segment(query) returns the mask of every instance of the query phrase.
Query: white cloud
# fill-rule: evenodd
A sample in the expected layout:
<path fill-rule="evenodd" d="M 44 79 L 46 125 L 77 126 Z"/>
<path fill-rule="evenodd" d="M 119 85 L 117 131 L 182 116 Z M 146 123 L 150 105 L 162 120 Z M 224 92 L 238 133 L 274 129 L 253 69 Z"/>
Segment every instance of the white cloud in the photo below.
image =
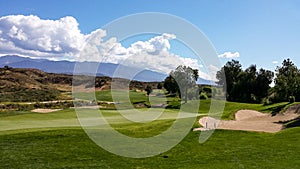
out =
<path fill-rule="evenodd" d="M 93 32 L 90 39 L 81 55 L 80 59 L 84 60 L 95 61 L 95 60 L 104 62 L 109 63 L 122 64 L 128 66 L 142 68 L 164 73 L 168 73 L 173 70 L 180 65 L 184 65 L 199 69 L 201 67 L 196 59 L 182 57 L 169 52 L 170 46 L 169 40 L 175 39 L 177 37 L 174 35 L 165 33 L 159 36 L 156 36 L 146 41 L 138 41 L 132 44 L 127 48 L 123 47 L 115 38 L 108 39 L 107 41 L 103 41 L 103 34 L 98 32 Z M 94 48 L 96 44 L 99 48 Z M 100 41 L 102 43 L 94 43 Z"/>
<path fill-rule="evenodd" d="M 78 24 L 76 20 L 72 17 L 68 16 L 57 20 L 44 20 L 32 15 L 28 16 L 18 15 L 12 15 L 8 16 L 0 17 L 0 50 L 1 54 L 5 54 L 18 53 L 21 55 L 27 55 L 33 57 L 41 57 L 54 56 L 58 57 L 67 56 L 73 55 L 78 53 L 82 47 L 85 37 L 78 28 Z"/>
<path fill-rule="evenodd" d="M 276 61 L 272 61 L 273 64 L 278 64 L 280 62 Z"/>
<path fill-rule="evenodd" d="M 240 57 L 240 56 L 239 52 L 232 53 L 230 52 L 226 52 L 217 56 L 220 58 L 236 58 Z"/>
<path fill-rule="evenodd" d="M 58 20 L 44 20 L 36 16 L 10 15 L 12 16 L 5 16 L 0 18 L 0 55 L 15 54 L 22 56 L 26 56 L 51 59 L 52 60 L 58 60 L 67 59 L 75 61 L 98 61 L 118 64 L 122 63 L 128 66 L 133 66 L 151 70 L 164 73 L 168 73 L 180 65 L 184 65 L 199 69 L 204 67 L 195 59 L 187 58 L 174 54 L 169 51 L 171 47 L 170 40 L 177 39 L 175 35 L 165 33 L 159 36 L 156 36 L 146 41 L 137 41 L 126 48 L 115 38 L 105 39 L 106 35 L 106 30 L 99 29 L 89 34 L 85 35 L 81 33 L 78 27 L 79 25 L 76 19 L 70 16 L 64 17 Z M 207 73 L 199 71 L 200 77 L 211 80 L 211 76 Z M 229 52 L 222 54 L 227 57 L 234 56 L 239 56 L 238 52 L 232 54 Z"/>

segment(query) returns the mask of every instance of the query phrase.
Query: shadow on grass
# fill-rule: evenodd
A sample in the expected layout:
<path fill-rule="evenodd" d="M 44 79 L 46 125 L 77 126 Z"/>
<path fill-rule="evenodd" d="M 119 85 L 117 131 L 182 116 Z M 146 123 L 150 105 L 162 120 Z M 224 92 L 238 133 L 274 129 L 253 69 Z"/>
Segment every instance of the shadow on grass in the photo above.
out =
<path fill-rule="evenodd" d="M 271 107 L 264 110 L 266 110 L 272 112 L 271 115 L 274 116 L 281 112 L 283 110 L 289 105 L 292 103 L 287 103 L 287 104 L 275 106 L 276 107 Z"/>
<path fill-rule="evenodd" d="M 167 101 L 167 105 L 166 108 L 169 109 L 180 109 L 181 105 L 181 102 L 179 101 Z"/>
<path fill-rule="evenodd" d="M 277 123 L 283 124 L 284 129 L 285 128 L 289 128 L 298 127 L 300 126 L 300 117 L 298 117 L 296 118 L 291 120 L 285 121 L 281 121 Z"/>

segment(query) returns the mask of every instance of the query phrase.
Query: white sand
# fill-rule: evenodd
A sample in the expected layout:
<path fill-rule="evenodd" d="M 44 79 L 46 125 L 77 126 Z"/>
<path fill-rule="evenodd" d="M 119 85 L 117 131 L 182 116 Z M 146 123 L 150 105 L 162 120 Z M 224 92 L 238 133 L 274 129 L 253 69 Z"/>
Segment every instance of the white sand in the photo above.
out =
<path fill-rule="evenodd" d="M 55 112 L 63 109 L 35 109 L 30 112 L 41 113 L 48 113 Z"/>

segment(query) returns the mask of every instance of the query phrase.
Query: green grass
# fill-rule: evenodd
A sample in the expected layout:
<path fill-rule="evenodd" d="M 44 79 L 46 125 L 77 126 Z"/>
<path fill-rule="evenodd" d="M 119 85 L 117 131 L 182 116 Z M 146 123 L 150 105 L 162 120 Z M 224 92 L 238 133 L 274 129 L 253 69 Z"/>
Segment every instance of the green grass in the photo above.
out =
<path fill-rule="evenodd" d="M 13 111 L 0 113 L 0 168 L 189 168 L 193 169 L 198 168 L 281 168 L 298 168 L 300 164 L 298 151 L 300 151 L 299 136 L 300 138 L 300 127 L 287 129 L 275 134 L 251 132 L 217 130 L 208 141 L 203 144 L 198 143 L 200 132 L 190 132 L 180 143 L 170 150 L 159 155 L 147 158 L 137 159 L 121 157 L 110 153 L 98 146 L 92 141 L 87 136 L 80 126 L 74 109 L 65 109 L 57 112 L 46 114 L 31 113 L 30 111 Z M 159 117 L 159 119 L 149 123 L 134 123 L 122 117 L 118 111 L 114 110 L 101 110 L 106 119 L 110 124 L 114 128 L 121 133 L 133 137 L 140 138 L 154 136 L 168 129 L 173 123 L 178 113 L 178 109 L 163 109 L 159 108 L 151 109 L 144 108 L 138 110 L 145 115 L 148 113 L 163 112 Z M 275 111 L 283 111 L 291 104 L 285 103 L 281 103 L 265 106 L 261 104 L 251 104 L 230 102 L 226 102 L 224 112 L 222 116 L 223 119 L 233 119 L 235 112 L 241 109 L 250 109 L 268 113 Z M 187 118 L 196 114 L 188 113 L 195 109 L 198 101 L 189 101 L 188 103 L 181 106 Z M 207 114 L 210 108 L 211 100 L 200 100 L 199 115 Z M 136 102 L 147 101 L 148 97 L 142 93 L 131 92 L 131 102 Z M 109 92 L 101 92 L 96 95 L 100 99 L 108 101 L 113 101 L 109 97 Z M 154 104 L 167 100 L 164 97 L 150 96 Z M 176 107 L 179 103 L 175 98 L 167 98 L 169 105 Z M 87 115 L 99 110 L 87 109 L 80 109 Z M 127 115 L 132 115 L 134 111 L 127 109 L 122 111 Z M 124 97 L 124 92 L 120 91 L 119 94 Z M 215 101 L 221 104 L 222 101 Z M 105 132 L 106 128 L 101 129 Z"/>
<path fill-rule="evenodd" d="M 30 114 L 32 112 L 28 111 L 2 111 L 4 112 L 0 112 L 0 119 L 1 117 L 14 116 L 27 114 Z"/>
<path fill-rule="evenodd" d="M 150 158 L 136 159 L 121 157 L 110 153 L 99 147 L 92 142 L 80 128 L 66 128 L 64 129 L 40 130 L 28 132 L 16 133 L 8 133 L 0 135 L 0 167 L 3 168 L 192 168 L 210 168 L 214 169 L 233 168 L 298 168 L 300 164 L 298 151 L 300 150 L 299 138 L 300 136 L 300 128 L 291 129 L 275 134 L 258 133 L 235 131 L 216 131 L 210 139 L 202 145 L 198 143 L 199 132 L 190 132 L 182 142 L 172 149 L 162 154 Z"/>
<path fill-rule="evenodd" d="M 112 97 L 111 91 L 109 90 L 105 90 L 107 91 L 96 91 L 95 93 L 91 92 L 75 93 L 72 95 L 78 98 L 86 100 L 92 100 L 96 98 L 97 101 L 118 102 L 124 102 L 128 100 L 129 97 L 132 103 L 137 102 L 145 101 L 147 100 L 147 96 L 143 92 L 129 91 L 129 92 L 126 90 L 115 90 L 113 91 L 114 99 Z M 118 100 L 113 100 L 116 99 Z"/>
<path fill-rule="evenodd" d="M 14 130 L 28 128 L 35 128 L 56 127 L 79 126 L 76 114 L 74 109 L 64 109 L 64 110 L 52 113 L 46 114 L 42 114 L 32 113 L 29 111 L 20 111 L 0 112 L 0 131 L 9 130 Z M 246 104 L 242 103 L 226 102 L 224 111 L 222 115 L 222 119 L 233 119 L 235 112 L 241 109 L 249 109 L 272 113 L 272 109 L 276 109 L 279 107 L 283 107 L 283 105 L 287 105 L 287 103 L 281 103 L 265 106 L 261 104 Z M 116 110 L 101 110 L 101 111 L 110 123 L 122 123 L 120 124 L 131 123 L 122 117 Z M 171 119 L 176 118 L 178 110 L 176 109 L 167 109 L 165 110 L 161 109 L 155 108 L 150 111 L 159 112 L 165 112 L 160 116 L 160 120 Z M 210 106 L 210 100 L 201 100 L 200 105 L 199 112 L 199 116 L 202 116 L 208 113 Z M 184 106 L 182 111 L 187 112 L 192 112 L 192 110 L 195 110 L 195 101 L 191 101 Z M 147 112 L 151 109 L 138 109 L 142 113 L 144 110 L 147 114 L 152 112 Z M 128 109 L 123 111 L 130 115 L 131 111 L 132 110 Z M 86 109 L 87 112 L 92 112 L 97 110 L 92 110 Z M 197 126 L 198 122 L 195 122 L 196 127 Z"/>
<path fill-rule="evenodd" d="M 238 110 L 242 110 L 246 109 L 259 111 L 265 113 L 271 113 L 274 111 L 278 111 L 278 113 L 285 111 L 288 107 L 295 104 L 300 104 L 298 103 L 300 102 L 291 104 L 287 102 L 277 103 L 269 105 L 257 104 L 248 103 L 228 102 L 217 100 L 215 100 L 216 103 L 221 105 L 225 104 L 224 110 L 223 113 L 221 112 L 213 112 L 215 113 L 222 113 L 222 120 L 223 119 L 228 119 L 226 120 L 234 119 L 234 115 Z M 200 100 L 199 110 L 199 114 L 207 114 L 209 111 L 211 104 L 212 100 L 208 99 L 209 100 Z M 196 102 L 199 102 L 196 100 L 191 100 L 193 101 L 189 101 L 185 107 L 185 111 L 189 112 L 189 110 L 194 110 L 197 105 Z M 176 102 L 172 102 L 173 107 L 177 107 L 175 106 L 181 103 Z"/>
<path fill-rule="evenodd" d="M 247 109 L 252 110 L 256 110 L 265 113 L 271 113 L 274 111 L 282 112 L 284 110 L 291 105 L 287 102 L 277 103 L 265 106 L 266 105 L 260 104 L 254 104 L 244 103 L 230 102 L 226 102 L 225 108 L 222 117 L 224 119 L 234 119 L 234 113 L 238 111 L 239 110 Z"/>
<path fill-rule="evenodd" d="M 103 102 L 117 102 L 124 103 L 124 104 L 120 106 L 124 106 L 124 108 L 131 108 L 133 107 L 128 107 L 127 104 L 132 104 L 134 105 L 139 103 L 143 103 L 150 106 L 150 101 L 152 105 L 153 104 L 160 104 L 164 103 L 168 101 L 177 105 L 179 103 L 177 98 L 170 97 L 166 97 L 166 96 L 163 90 L 153 90 L 153 93 L 149 96 L 146 95 L 146 92 L 129 91 L 121 90 L 114 90 L 112 95 L 112 92 L 108 90 L 104 91 L 98 91 L 94 93 L 90 92 L 80 93 L 74 93 L 74 97 L 79 99 L 86 100 L 92 100 L 96 99 L 96 101 Z M 178 106 L 175 107 L 178 108 Z"/>
<path fill-rule="evenodd" d="M 76 113 L 74 109 L 66 109 L 60 111 L 46 114 L 32 113 L 29 111 L 16 111 L 0 113 L 1 114 L 0 119 L 0 132 L 10 130 L 29 129 L 57 127 L 80 126 L 77 117 Z M 101 110 L 101 112 L 106 119 L 110 124 L 121 126 L 126 125 L 131 125 L 135 124 L 124 118 L 118 111 L 114 110 Z M 178 110 L 151 109 L 151 110 L 147 109 L 139 109 L 139 113 L 144 113 L 145 115 L 157 112 L 159 116 L 157 120 L 167 120 L 169 119 L 174 120 L 177 116 Z M 99 110 L 91 109 L 81 109 L 78 111 L 82 111 L 86 114 L 86 118 L 89 118 L 89 113 L 100 113 Z M 123 110 L 122 112 L 130 116 L 134 114 L 131 110 Z M 156 123 L 155 121 L 146 125 L 153 125 Z M 186 113 L 185 116 L 190 116 L 190 113 Z M 137 127 L 140 124 L 136 124 Z M 148 112 L 152 111 L 154 112 Z"/>

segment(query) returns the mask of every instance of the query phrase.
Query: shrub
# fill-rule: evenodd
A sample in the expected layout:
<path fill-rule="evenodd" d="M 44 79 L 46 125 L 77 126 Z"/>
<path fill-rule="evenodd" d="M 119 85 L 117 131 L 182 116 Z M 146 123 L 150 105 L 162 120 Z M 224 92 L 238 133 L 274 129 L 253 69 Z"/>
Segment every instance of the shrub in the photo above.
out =
<path fill-rule="evenodd" d="M 205 100 L 209 98 L 208 97 L 206 93 L 204 92 L 202 92 L 199 97 L 201 100 Z"/>
<path fill-rule="evenodd" d="M 294 103 L 295 101 L 295 96 L 289 96 L 289 101 L 290 103 Z"/>
<path fill-rule="evenodd" d="M 162 89 L 162 84 L 160 83 L 157 84 L 157 89 Z"/>
<path fill-rule="evenodd" d="M 212 97 L 212 87 L 210 86 L 204 86 L 202 89 L 203 93 L 204 91 L 206 95 L 209 99 L 210 98 Z"/>
<path fill-rule="evenodd" d="M 145 87 L 145 92 L 146 90 L 148 97 L 150 94 L 151 92 L 152 94 L 152 90 L 153 91 L 151 86 L 150 85 L 147 85 L 146 89 Z"/>
<path fill-rule="evenodd" d="M 251 96 L 251 102 L 254 103 L 259 103 L 260 102 L 254 94 L 251 94 L 250 98 Z"/>
<path fill-rule="evenodd" d="M 262 102 L 263 105 L 268 105 L 272 104 L 272 100 L 271 102 L 270 99 L 267 97 L 263 99 Z"/>

